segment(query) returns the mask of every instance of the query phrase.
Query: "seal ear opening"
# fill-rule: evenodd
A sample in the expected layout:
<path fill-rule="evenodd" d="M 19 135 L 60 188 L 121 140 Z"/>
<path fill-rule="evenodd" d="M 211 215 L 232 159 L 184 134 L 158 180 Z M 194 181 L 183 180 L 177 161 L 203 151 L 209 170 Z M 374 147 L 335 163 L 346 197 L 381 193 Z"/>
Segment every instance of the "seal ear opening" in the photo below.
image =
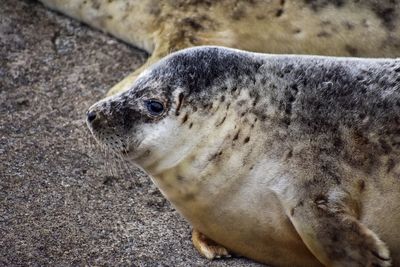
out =
<path fill-rule="evenodd" d="M 179 93 L 176 107 L 175 115 L 178 116 L 180 115 L 180 110 L 182 106 L 184 97 L 184 95 L 181 91 L 181 93 Z"/>

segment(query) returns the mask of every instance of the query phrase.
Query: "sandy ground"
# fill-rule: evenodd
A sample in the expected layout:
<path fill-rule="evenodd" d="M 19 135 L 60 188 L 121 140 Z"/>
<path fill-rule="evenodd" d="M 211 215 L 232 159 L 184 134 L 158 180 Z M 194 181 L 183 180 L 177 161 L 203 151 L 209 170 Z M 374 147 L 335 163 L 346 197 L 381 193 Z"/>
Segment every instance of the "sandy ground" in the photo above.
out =
<path fill-rule="evenodd" d="M 84 119 L 85 110 L 104 95 L 107 89 L 143 63 L 147 57 L 145 53 L 70 19 L 45 9 L 42 5 L 34 1 L 0 0 L 0 187 L 0 266 L 62 266 L 81 265 L 112 266 L 119 265 L 144 266 L 260 266 L 245 259 L 237 258 L 210 262 L 199 255 L 192 246 L 190 239 L 191 228 L 169 204 L 145 175 L 136 170 L 108 164 L 106 159 L 96 147 L 85 126 Z"/>

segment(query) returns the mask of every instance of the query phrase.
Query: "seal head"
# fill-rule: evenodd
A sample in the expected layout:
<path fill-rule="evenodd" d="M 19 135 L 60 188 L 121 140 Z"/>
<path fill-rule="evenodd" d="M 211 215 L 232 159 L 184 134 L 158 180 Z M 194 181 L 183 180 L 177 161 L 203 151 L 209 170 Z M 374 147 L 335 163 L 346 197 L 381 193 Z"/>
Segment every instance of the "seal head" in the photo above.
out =
<path fill-rule="evenodd" d="M 116 96 L 109 97 L 93 105 L 88 112 L 88 125 L 95 137 L 102 143 L 116 152 L 122 152 L 141 166 L 145 168 L 157 162 L 161 165 L 173 156 L 180 158 L 185 156 L 184 152 L 194 147 L 203 137 L 193 125 L 204 124 L 201 120 L 194 121 L 189 118 L 198 113 L 204 118 L 211 111 L 214 100 L 224 99 L 227 89 L 238 88 L 243 84 L 247 84 L 262 63 L 258 58 L 239 53 L 235 50 L 222 49 L 215 47 L 189 49 L 176 53 L 172 56 L 166 58 L 151 68 L 142 73 L 131 89 Z M 189 127 L 182 128 L 181 124 L 185 124 Z M 187 140 L 187 136 L 191 136 L 190 140 Z M 226 85 L 221 90 L 222 84 Z"/>

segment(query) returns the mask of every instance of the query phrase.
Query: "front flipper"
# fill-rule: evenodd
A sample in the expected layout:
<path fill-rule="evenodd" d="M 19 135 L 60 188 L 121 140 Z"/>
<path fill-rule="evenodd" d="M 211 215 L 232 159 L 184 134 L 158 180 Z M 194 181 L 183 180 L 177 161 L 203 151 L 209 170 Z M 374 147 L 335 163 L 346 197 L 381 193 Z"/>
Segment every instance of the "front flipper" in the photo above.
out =
<path fill-rule="evenodd" d="M 193 244 L 200 254 L 211 260 L 215 258 L 227 257 L 231 257 L 227 249 L 218 244 L 214 241 L 210 239 L 206 236 L 197 230 L 193 228 L 192 235 L 192 240 Z"/>
<path fill-rule="evenodd" d="M 289 199 L 286 206 L 287 212 L 294 226 L 304 242 L 316 257 L 326 266 L 334 266 L 359 267 L 369 266 L 373 267 L 382 266 L 391 266 L 391 259 L 388 250 L 385 245 L 374 232 L 369 229 L 358 220 L 354 211 L 354 203 L 351 199 L 349 194 L 340 188 L 336 188 L 327 190 L 323 193 L 314 193 L 312 192 L 323 191 L 323 188 L 318 190 L 308 188 L 304 185 L 298 187 Z"/>

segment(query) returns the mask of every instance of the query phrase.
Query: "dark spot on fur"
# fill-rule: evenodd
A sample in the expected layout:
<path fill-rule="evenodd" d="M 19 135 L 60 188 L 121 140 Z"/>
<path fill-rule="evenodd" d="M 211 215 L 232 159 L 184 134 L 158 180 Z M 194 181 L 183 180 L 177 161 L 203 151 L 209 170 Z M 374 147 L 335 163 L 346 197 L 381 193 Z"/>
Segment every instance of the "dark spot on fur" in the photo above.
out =
<path fill-rule="evenodd" d="M 203 105 L 204 110 L 211 110 L 213 107 L 213 103 L 209 103 L 208 105 L 207 103 Z"/>
<path fill-rule="evenodd" d="M 248 143 L 250 139 L 250 137 L 246 137 L 243 142 L 244 143 Z"/>
<path fill-rule="evenodd" d="M 184 195 L 184 200 L 187 201 L 191 201 L 195 199 L 196 197 L 196 195 L 192 193 L 188 193 Z"/>
<path fill-rule="evenodd" d="M 369 139 L 363 135 L 360 131 L 357 131 L 353 132 L 354 143 L 358 146 L 367 146 L 365 145 L 369 144 Z"/>
<path fill-rule="evenodd" d="M 284 9 L 281 8 L 277 10 L 275 14 L 276 17 L 278 17 L 282 16 L 283 12 L 284 14 Z"/>
<path fill-rule="evenodd" d="M 185 115 L 182 120 L 182 124 L 183 124 L 187 121 L 189 116 L 187 115 L 189 114 L 185 114 Z"/>
<path fill-rule="evenodd" d="M 343 0 L 304 0 L 305 4 L 310 6 L 311 9 L 315 12 L 317 12 L 326 7 L 329 5 L 333 5 L 336 7 L 341 7 L 344 5 L 345 1 Z"/>
<path fill-rule="evenodd" d="M 189 126 L 189 129 L 191 129 L 193 125 L 192 121 Z"/>
<path fill-rule="evenodd" d="M 200 21 L 196 21 L 194 18 L 188 17 L 187 17 L 183 19 L 182 22 L 184 24 L 191 28 L 195 31 L 202 30 L 203 28 L 203 26 L 198 22 Z"/>
<path fill-rule="evenodd" d="M 298 92 L 298 88 L 297 84 L 293 84 L 291 85 L 291 89 L 296 95 Z"/>
<path fill-rule="evenodd" d="M 226 111 L 227 110 L 229 109 L 231 104 L 229 102 L 226 107 Z"/>
<path fill-rule="evenodd" d="M 186 8 L 192 6 L 197 6 L 205 8 L 209 8 L 216 2 L 212 0 L 176 0 L 170 2 L 175 5 L 178 8 Z"/>
<path fill-rule="evenodd" d="M 295 208 L 292 208 L 290 211 L 290 215 L 293 217 L 294 216 Z"/>
<path fill-rule="evenodd" d="M 285 91 L 285 96 L 286 100 L 282 102 L 281 103 L 280 105 L 282 110 L 284 110 L 285 116 L 282 120 L 284 124 L 288 125 L 286 126 L 290 125 L 291 121 L 291 117 L 293 105 L 294 101 L 295 102 L 297 94 L 298 94 L 298 88 L 296 84 L 292 84 L 289 89 Z"/>
<path fill-rule="evenodd" d="M 361 120 L 364 120 L 366 118 L 366 114 L 362 113 L 360 114 L 358 114 L 358 118 Z"/>
<path fill-rule="evenodd" d="M 301 33 L 301 29 L 299 28 L 295 28 L 293 31 L 294 34 L 300 34 Z"/>
<path fill-rule="evenodd" d="M 246 100 L 240 100 L 237 102 L 237 106 L 243 106 L 246 102 Z"/>
<path fill-rule="evenodd" d="M 291 122 L 291 121 L 290 117 L 286 117 L 282 119 L 282 122 L 285 126 L 286 124 L 286 127 L 290 126 Z"/>
<path fill-rule="evenodd" d="M 259 96 L 258 94 L 254 96 L 254 101 L 253 99 L 252 106 L 255 107 L 256 106 L 258 102 L 260 97 Z"/>
<path fill-rule="evenodd" d="M 344 149 L 343 146 L 344 148 L 344 143 L 342 138 L 340 138 L 340 135 L 336 135 L 331 137 L 333 146 L 336 151 Z"/>
<path fill-rule="evenodd" d="M 178 103 L 175 114 L 177 116 L 179 116 L 181 107 L 182 105 L 184 96 L 183 93 L 180 93 L 178 97 Z"/>
<path fill-rule="evenodd" d="M 231 16 L 233 20 L 239 20 L 244 17 L 246 13 L 244 8 L 239 6 L 235 8 L 232 13 Z"/>
<path fill-rule="evenodd" d="M 238 131 L 237 132 L 234 137 L 233 140 L 234 141 L 236 141 L 237 140 L 239 136 L 240 130 Z"/>
<path fill-rule="evenodd" d="M 396 1 L 390 1 L 393 2 L 389 4 L 390 6 L 380 3 L 382 1 L 380 1 L 373 4 L 374 10 L 377 16 L 381 19 L 384 26 L 390 30 L 392 30 L 398 25 L 395 25 L 396 18 L 397 16 L 395 6 L 396 8 Z"/>
<path fill-rule="evenodd" d="M 147 7 L 148 8 L 148 12 L 152 15 L 155 15 L 153 16 L 158 17 L 160 15 L 161 11 L 160 5 L 158 5 L 158 1 L 152 1 L 152 3 L 151 1 Z"/>
<path fill-rule="evenodd" d="M 293 155 L 293 151 L 294 150 L 290 149 L 285 153 L 284 159 L 285 157 L 285 161 L 286 160 L 290 159 Z"/>
<path fill-rule="evenodd" d="M 100 9 L 101 5 L 101 1 L 92 1 L 92 8 L 97 10 Z"/>
<path fill-rule="evenodd" d="M 358 5 L 368 5 L 370 8 L 382 22 L 383 26 L 392 31 L 397 25 L 395 24 L 398 15 L 397 10 L 398 1 L 394 0 L 390 0 L 388 1 L 364 1 L 353 1 Z M 343 0 L 304 0 L 304 3 L 310 7 L 314 12 L 318 12 L 323 9 L 330 5 L 339 8 L 343 6 L 347 2 Z M 368 27 L 368 23 L 366 19 L 363 19 L 362 24 L 364 27 Z M 351 28 L 350 24 L 344 26 L 349 29 Z"/>
<path fill-rule="evenodd" d="M 353 30 L 354 29 L 354 25 L 350 22 L 349 21 L 345 21 L 342 23 L 344 27 L 348 30 Z"/>
<path fill-rule="evenodd" d="M 223 103 L 225 101 L 225 97 L 223 94 L 220 98 L 220 102 Z"/>
<path fill-rule="evenodd" d="M 295 96 L 291 94 L 290 96 L 289 94 L 288 100 L 291 104 L 294 100 L 296 100 Z"/>
<path fill-rule="evenodd" d="M 216 127 L 218 127 L 224 123 L 226 119 L 226 114 L 221 121 L 217 124 L 216 123 Z"/>
<path fill-rule="evenodd" d="M 362 24 L 364 28 L 369 28 L 368 20 L 367 19 L 363 19 L 361 23 Z"/>
<path fill-rule="evenodd" d="M 317 33 L 317 37 L 322 38 L 326 38 L 331 36 L 331 34 L 326 31 L 319 31 L 321 32 Z"/>
<path fill-rule="evenodd" d="M 345 50 L 352 56 L 356 56 L 358 55 L 358 51 L 357 48 L 356 48 L 352 46 L 347 44 L 346 46 L 345 44 Z"/>
<path fill-rule="evenodd" d="M 386 168 L 386 172 L 388 173 L 392 171 L 396 164 L 394 160 L 392 159 L 388 159 Z"/>
<path fill-rule="evenodd" d="M 183 176 L 179 175 L 177 175 L 177 180 L 180 181 L 180 182 L 185 180 L 185 178 Z"/>
<path fill-rule="evenodd" d="M 211 162 L 216 160 L 217 158 L 221 156 L 223 152 L 222 151 L 218 151 L 220 152 L 215 153 L 210 157 L 209 161 L 211 161 Z"/>
<path fill-rule="evenodd" d="M 364 191 L 365 189 L 365 181 L 363 180 L 359 180 L 359 182 L 358 183 L 360 192 Z"/>
<path fill-rule="evenodd" d="M 113 185 L 114 181 L 115 183 L 116 178 L 112 176 L 106 176 L 104 180 L 103 179 L 103 184 L 109 186 Z"/>

